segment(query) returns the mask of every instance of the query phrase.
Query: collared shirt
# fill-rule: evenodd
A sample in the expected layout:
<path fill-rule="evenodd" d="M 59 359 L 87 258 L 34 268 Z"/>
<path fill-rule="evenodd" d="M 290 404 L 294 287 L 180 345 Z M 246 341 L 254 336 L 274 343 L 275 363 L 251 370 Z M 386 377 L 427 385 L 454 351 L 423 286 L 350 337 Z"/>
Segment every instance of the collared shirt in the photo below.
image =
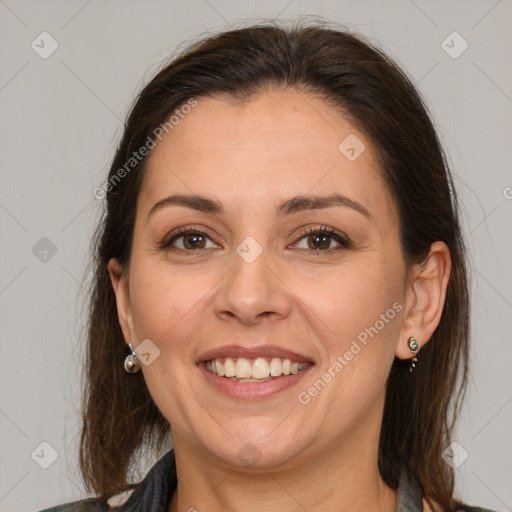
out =
<path fill-rule="evenodd" d="M 169 505 L 173 494 L 177 486 L 177 478 L 174 452 L 172 449 L 162 456 L 150 470 L 142 481 L 135 487 L 126 501 L 122 505 L 110 507 L 108 503 L 103 502 L 96 498 L 85 499 L 42 510 L 39 512 L 102 512 L 110 510 L 120 512 L 168 512 Z M 422 495 L 418 482 L 406 472 L 402 472 L 397 493 L 397 505 L 396 512 L 423 512 Z M 459 512 L 493 512 L 489 510 L 477 507 L 464 506 Z"/>

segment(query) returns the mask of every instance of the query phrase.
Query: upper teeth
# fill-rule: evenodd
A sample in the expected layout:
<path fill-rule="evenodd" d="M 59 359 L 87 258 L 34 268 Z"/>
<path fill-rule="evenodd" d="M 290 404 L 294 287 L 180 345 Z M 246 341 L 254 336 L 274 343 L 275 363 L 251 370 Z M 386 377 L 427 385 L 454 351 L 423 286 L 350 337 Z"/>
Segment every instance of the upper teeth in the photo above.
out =
<path fill-rule="evenodd" d="M 240 379 L 268 379 L 285 375 L 295 374 L 302 370 L 308 363 L 303 363 L 293 362 L 289 359 L 271 358 L 258 357 L 251 363 L 247 358 L 235 358 L 227 357 L 225 358 L 217 358 L 206 362 L 206 369 L 219 376 Z"/>

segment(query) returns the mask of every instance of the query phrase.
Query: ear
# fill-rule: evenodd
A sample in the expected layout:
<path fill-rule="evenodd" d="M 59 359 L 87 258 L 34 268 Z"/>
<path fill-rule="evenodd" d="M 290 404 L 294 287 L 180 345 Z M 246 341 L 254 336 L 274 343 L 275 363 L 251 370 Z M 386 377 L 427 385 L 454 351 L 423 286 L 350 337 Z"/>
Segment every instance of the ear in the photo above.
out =
<path fill-rule="evenodd" d="M 410 269 L 405 296 L 404 318 L 395 352 L 396 357 L 403 359 L 408 359 L 414 356 L 407 343 L 409 337 L 414 336 L 419 344 L 419 351 L 428 342 L 438 325 L 443 311 L 451 269 L 450 251 L 444 242 L 438 241 L 432 244 L 427 259 L 423 263 L 415 265 Z"/>
<path fill-rule="evenodd" d="M 113 258 L 109 260 L 108 267 L 110 277 L 115 294 L 119 321 L 126 343 L 129 343 L 135 339 L 135 333 L 129 292 L 128 273 L 120 264 L 117 259 Z"/>

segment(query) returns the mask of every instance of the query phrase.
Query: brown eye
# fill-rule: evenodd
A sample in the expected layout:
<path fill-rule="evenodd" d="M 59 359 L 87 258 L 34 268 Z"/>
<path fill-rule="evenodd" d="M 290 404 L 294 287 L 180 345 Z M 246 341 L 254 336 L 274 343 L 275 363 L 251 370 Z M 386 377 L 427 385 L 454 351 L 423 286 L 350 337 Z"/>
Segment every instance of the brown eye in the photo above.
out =
<path fill-rule="evenodd" d="M 331 238 L 329 235 L 312 234 L 314 235 L 308 235 L 307 240 L 308 238 L 308 245 L 310 249 L 329 249 Z"/>
<path fill-rule="evenodd" d="M 206 244 L 206 239 L 203 235 L 199 234 L 187 234 L 182 236 L 183 240 L 183 244 L 186 249 L 193 249 L 204 248 Z"/>
<path fill-rule="evenodd" d="M 212 241 L 210 237 L 203 231 L 195 229 L 185 229 L 165 239 L 160 245 L 160 249 L 179 252 L 195 253 L 200 250 L 217 247 Z M 211 246 L 207 246 L 208 242 L 210 242 Z"/>
<path fill-rule="evenodd" d="M 329 253 L 340 250 L 350 248 L 351 244 L 347 238 L 332 228 L 326 227 L 318 228 L 310 227 L 301 237 L 296 245 L 297 248 L 308 250 L 312 250 L 316 252 Z M 331 247 L 333 242 L 338 246 Z M 300 245 L 305 243 L 305 247 Z M 300 241 L 305 240 L 305 242 Z"/>

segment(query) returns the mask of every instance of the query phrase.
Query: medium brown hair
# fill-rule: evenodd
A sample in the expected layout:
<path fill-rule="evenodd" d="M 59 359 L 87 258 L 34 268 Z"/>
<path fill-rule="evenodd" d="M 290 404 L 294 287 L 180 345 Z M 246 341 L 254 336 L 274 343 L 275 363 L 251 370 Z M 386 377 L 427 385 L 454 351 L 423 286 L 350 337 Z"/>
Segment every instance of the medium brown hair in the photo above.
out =
<path fill-rule="evenodd" d="M 170 427 L 149 394 L 142 372 L 129 376 L 122 366 L 128 350 L 118 321 L 115 298 L 106 264 L 116 257 L 124 268 L 130 263 L 137 198 L 145 170 L 146 156 L 119 179 L 119 170 L 138 152 L 179 107 L 194 98 L 223 95 L 243 101 L 269 87 L 290 88 L 318 96 L 361 130 L 375 147 L 381 171 L 398 211 L 402 253 L 407 265 L 424 262 L 433 241 L 445 241 L 450 251 L 452 268 L 441 320 L 429 343 L 421 350 L 420 361 L 412 374 L 408 362 L 395 358 L 388 379 L 379 446 L 378 468 L 385 483 L 396 490 L 402 467 L 416 477 L 429 504 L 438 503 L 444 511 L 454 511 L 460 503 L 453 498 L 454 472 L 441 456 L 449 444 L 466 387 L 468 366 L 469 314 L 468 280 L 456 192 L 444 153 L 424 103 L 409 79 L 389 57 L 361 36 L 355 35 L 341 27 L 318 21 L 286 25 L 271 22 L 225 31 L 194 43 L 161 69 L 140 93 L 129 114 L 110 171 L 104 213 L 93 238 L 92 284 L 89 305 L 82 429 L 80 441 L 80 467 L 88 491 L 93 490 L 104 500 L 137 484 L 127 480 L 136 450 L 160 448 Z"/>

